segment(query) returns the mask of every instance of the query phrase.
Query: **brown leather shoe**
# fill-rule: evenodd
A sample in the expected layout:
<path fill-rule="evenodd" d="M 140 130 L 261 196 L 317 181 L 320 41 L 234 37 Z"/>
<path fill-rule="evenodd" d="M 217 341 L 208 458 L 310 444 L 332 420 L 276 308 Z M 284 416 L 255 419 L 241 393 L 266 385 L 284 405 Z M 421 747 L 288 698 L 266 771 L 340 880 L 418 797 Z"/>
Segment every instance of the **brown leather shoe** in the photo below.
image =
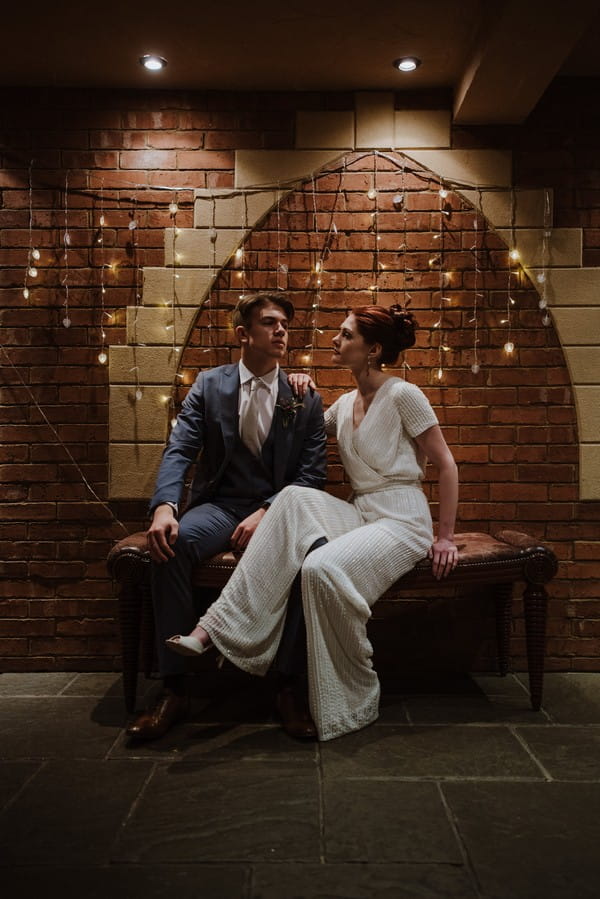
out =
<path fill-rule="evenodd" d="M 189 697 L 185 695 L 181 696 L 177 695 L 170 690 L 166 689 L 160 695 L 153 706 L 138 716 L 135 721 L 127 727 L 126 732 L 127 736 L 137 739 L 146 740 L 156 739 L 164 736 L 173 725 L 184 718 L 187 714 L 189 709 Z"/>
<path fill-rule="evenodd" d="M 304 691 L 296 686 L 287 685 L 280 689 L 277 695 L 276 707 L 281 719 L 283 728 L 288 735 L 296 739 L 308 740 L 318 738 L 317 730 L 311 716 L 308 704 L 308 699 Z"/>

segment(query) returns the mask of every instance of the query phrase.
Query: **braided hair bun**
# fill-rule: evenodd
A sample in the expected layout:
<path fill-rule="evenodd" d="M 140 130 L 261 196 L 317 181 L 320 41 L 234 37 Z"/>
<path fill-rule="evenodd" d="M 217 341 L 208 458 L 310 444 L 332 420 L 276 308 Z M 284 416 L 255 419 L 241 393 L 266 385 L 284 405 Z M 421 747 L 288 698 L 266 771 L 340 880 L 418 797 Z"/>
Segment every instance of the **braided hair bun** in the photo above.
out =
<path fill-rule="evenodd" d="M 388 311 L 393 321 L 397 336 L 399 347 L 399 352 L 404 350 L 414 345 L 416 341 L 416 331 L 417 325 L 413 314 L 396 303 L 390 307 Z"/>
<path fill-rule="evenodd" d="M 356 320 L 358 331 L 368 344 L 381 344 L 381 351 L 377 360 L 378 364 L 393 365 L 402 351 L 414 345 L 415 341 L 416 322 L 412 314 L 396 303 L 388 308 L 376 305 L 366 306 L 356 308 L 350 311 Z"/>

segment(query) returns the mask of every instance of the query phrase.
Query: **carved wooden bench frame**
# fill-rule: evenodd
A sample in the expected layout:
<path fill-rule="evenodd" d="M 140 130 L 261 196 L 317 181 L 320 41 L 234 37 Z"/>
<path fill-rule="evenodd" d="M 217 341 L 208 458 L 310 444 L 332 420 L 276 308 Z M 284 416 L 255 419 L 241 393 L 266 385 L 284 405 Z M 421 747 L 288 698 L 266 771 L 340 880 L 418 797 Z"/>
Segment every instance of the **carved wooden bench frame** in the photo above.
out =
<path fill-rule="evenodd" d="M 459 549 L 459 563 L 449 577 L 439 582 L 433 577 L 429 561 L 425 560 L 397 581 L 382 599 L 402 601 L 397 593 L 409 591 L 411 596 L 464 588 L 483 588 L 495 603 L 498 665 L 500 675 L 507 675 L 509 664 L 513 587 L 516 582 L 525 582 L 523 597 L 531 704 L 534 711 L 541 707 L 543 689 L 547 594 L 545 586 L 557 572 L 557 560 L 553 552 L 528 535 L 508 530 L 493 536 L 480 533 L 463 533 L 454 535 Z M 150 588 L 150 559 L 147 549 L 146 532 L 138 532 L 119 541 L 110 551 L 107 562 L 109 572 L 118 585 L 119 615 L 122 648 L 124 696 L 128 713 L 135 708 L 141 645 L 142 668 L 147 677 L 152 674 L 154 655 L 154 626 Z M 195 567 L 193 585 L 200 587 L 223 588 L 241 555 L 226 551 Z"/>

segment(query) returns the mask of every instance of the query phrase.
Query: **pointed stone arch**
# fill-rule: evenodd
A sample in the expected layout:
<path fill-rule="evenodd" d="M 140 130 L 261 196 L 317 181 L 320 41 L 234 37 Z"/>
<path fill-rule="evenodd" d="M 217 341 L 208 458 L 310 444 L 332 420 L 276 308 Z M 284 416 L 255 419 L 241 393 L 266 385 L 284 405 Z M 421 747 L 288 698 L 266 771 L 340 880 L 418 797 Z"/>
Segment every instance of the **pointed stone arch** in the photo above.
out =
<path fill-rule="evenodd" d="M 351 148 L 344 146 L 321 148 L 317 139 L 315 149 L 288 151 L 241 151 L 236 154 L 236 188 L 232 191 L 197 191 L 194 227 L 178 233 L 176 242 L 170 228 L 165 232 L 165 267 L 144 270 L 143 306 L 127 310 L 127 346 L 110 348 L 110 494 L 112 498 L 146 498 L 151 491 L 169 420 L 164 408 L 179 362 L 199 309 L 236 250 L 298 182 L 332 165 Z M 598 413 L 587 415 L 591 407 L 600 408 L 600 364 L 586 368 L 592 347 L 580 342 L 576 313 L 589 304 L 599 282 L 597 270 L 581 269 L 581 232 L 577 229 L 552 229 L 552 256 L 549 262 L 549 303 L 570 369 L 581 418 L 588 423 L 580 429 L 581 499 L 600 497 L 596 472 L 600 466 L 600 435 L 597 431 Z M 481 199 L 482 211 L 501 239 L 510 244 L 514 236 L 524 267 L 534 283 L 541 264 L 539 254 L 543 229 L 543 191 L 518 191 L 511 196 L 509 154 L 497 151 L 406 148 L 401 149 L 405 156 L 433 172 L 446 183 L 462 185 L 458 191 L 470 205 Z M 361 108 L 357 102 L 354 133 L 356 146 L 360 134 L 364 146 L 366 126 L 360 129 Z M 372 148 L 398 146 L 397 134 L 389 142 L 380 134 Z M 143 390 L 143 402 L 135 401 L 135 389 L 138 382 Z M 507 215 L 512 203 L 516 195 L 516 221 Z M 582 381 L 584 367 L 595 379 L 591 384 Z M 173 254 L 175 245 L 184 258 L 177 260 Z M 467 185 L 478 185 L 478 192 Z"/>

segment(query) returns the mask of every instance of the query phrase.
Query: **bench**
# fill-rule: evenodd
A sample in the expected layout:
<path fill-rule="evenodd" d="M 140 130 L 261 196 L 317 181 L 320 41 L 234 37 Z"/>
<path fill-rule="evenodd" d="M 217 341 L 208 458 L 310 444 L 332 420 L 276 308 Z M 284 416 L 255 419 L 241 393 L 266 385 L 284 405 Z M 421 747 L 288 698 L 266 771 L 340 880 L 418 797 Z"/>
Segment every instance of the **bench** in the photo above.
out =
<path fill-rule="evenodd" d="M 459 550 L 459 562 L 454 571 L 445 579 L 438 581 L 433 577 L 429 560 L 423 560 L 394 584 L 381 599 L 396 601 L 399 591 L 410 591 L 412 597 L 448 589 L 480 588 L 493 599 L 495 607 L 498 667 L 501 675 L 507 675 L 509 664 L 513 585 L 523 581 L 525 585 L 523 596 L 531 707 L 538 711 L 542 703 L 547 602 L 546 584 L 557 574 L 557 560 L 553 552 L 528 535 L 506 529 L 494 537 L 483 533 L 459 533 L 454 536 Z M 109 573 L 118 584 L 119 617 L 122 649 L 124 694 L 127 711 L 134 712 L 141 647 L 142 669 L 148 678 L 152 673 L 154 657 L 154 627 L 150 587 L 150 559 L 147 547 L 146 532 L 137 532 L 119 541 L 110 551 L 107 562 Z M 193 583 L 196 587 L 222 589 L 242 554 L 229 551 L 218 554 L 196 567 L 193 574 Z"/>

